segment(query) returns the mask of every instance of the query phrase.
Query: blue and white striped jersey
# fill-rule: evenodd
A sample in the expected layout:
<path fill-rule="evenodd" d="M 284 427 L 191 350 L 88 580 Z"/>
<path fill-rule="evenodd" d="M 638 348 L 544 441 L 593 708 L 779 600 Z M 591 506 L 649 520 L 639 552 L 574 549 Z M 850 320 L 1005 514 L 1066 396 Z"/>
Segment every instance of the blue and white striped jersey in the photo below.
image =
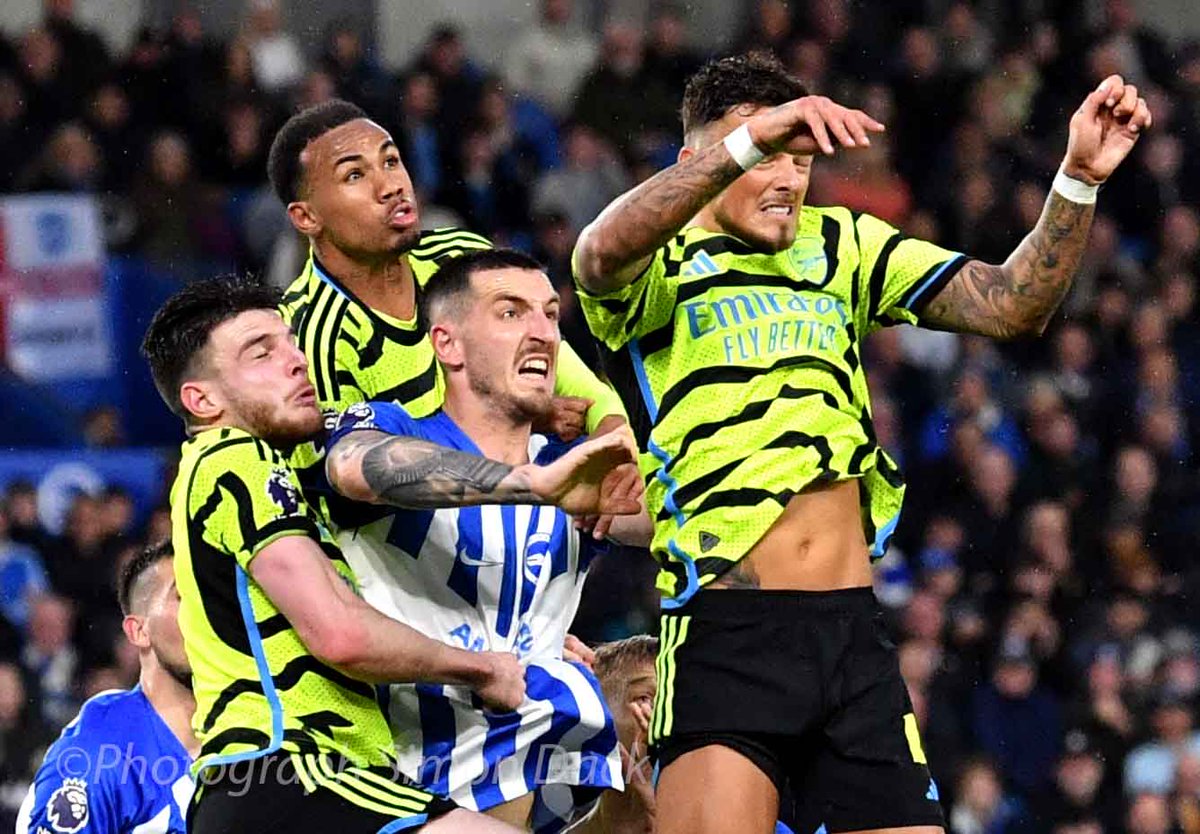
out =
<path fill-rule="evenodd" d="M 183 834 L 186 812 L 194 787 L 190 756 L 138 687 L 129 690 L 102 692 L 89 700 L 49 749 L 19 813 L 15 834 Z"/>
<path fill-rule="evenodd" d="M 574 803 L 590 789 L 623 788 L 615 730 L 598 683 L 590 671 L 562 660 L 563 641 L 576 612 L 593 546 L 576 532 L 568 515 L 554 507 L 490 505 L 431 511 L 385 509 L 358 528 L 341 530 L 338 541 L 358 580 L 363 597 L 382 612 L 448 644 L 475 651 L 513 651 L 526 667 L 527 696 L 519 710 L 506 714 L 484 713 L 478 700 L 466 686 L 396 685 L 390 688 L 389 713 L 404 773 L 471 810 L 485 810 L 537 790 L 538 832 L 554 832 L 572 817 Z M 342 416 L 329 441 L 330 450 L 350 432 L 367 429 L 420 438 L 454 449 L 480 454 L 478 447 L 443 412 L 415 421 L 399 405 L 375 402 L 352 405 Z M 531 439 L 530 458 L 545 463 L 568 447 L 536 435 Z"/>

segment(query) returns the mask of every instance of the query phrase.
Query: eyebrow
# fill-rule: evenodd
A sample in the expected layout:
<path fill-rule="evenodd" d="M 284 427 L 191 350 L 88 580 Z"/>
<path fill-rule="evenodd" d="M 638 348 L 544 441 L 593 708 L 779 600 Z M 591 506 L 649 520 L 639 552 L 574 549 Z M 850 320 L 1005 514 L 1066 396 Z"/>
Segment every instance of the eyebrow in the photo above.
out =
<path fill-rule="evenodd" d="M 272 338 L 272 334 L 268 333 L 263 333 L 249 339 L 240 346 L 238 351 L 239 355 L 245 352 L 251 348 L 257 345 L 266 343 Z"/>
<path fill-rule="evenodd" d="M 366 158 L 361 154 L 355 153 L 346 155 L 337 159 L 334 164 L 335 168 L 347 162 L 353 162 L 362 161 Z M 390 137 L 382 142 L 379 149 L 381 153 L 391 148 L 397 148 L 396 143 Z"/>
<path fill-rule="evenodd" d="M 493 303 L 502 302 L 513 302 L 530 305 L 538 304 L 538 302 L 523 296 L 511 293 L 501 293 L 494 297 Z M 543 304 L 551 303 L 560 304 L 562 299 L 559 293 L 555 292 L 552 296 L 542 301 Z"/>

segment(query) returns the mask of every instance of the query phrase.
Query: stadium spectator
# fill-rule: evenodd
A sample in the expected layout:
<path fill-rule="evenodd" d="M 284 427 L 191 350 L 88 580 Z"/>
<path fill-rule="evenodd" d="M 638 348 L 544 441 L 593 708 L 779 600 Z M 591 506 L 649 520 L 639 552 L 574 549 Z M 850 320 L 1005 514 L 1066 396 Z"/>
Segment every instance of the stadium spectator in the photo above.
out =
<path fill-rule="evenodd" d="M 1174 785 L 1179 762 L 1185 756 L 1200 756 L 1200 731 L 1196 730 L 1192 703 L 1186 696 L 1165 686 L 1154 695 L 1149 714 L 1149 722 L 1152 735 L 1149 740 L 1133 749 L 1125 760 L 1124 788 L 1130 796 L 1146 794 L 1167 795 Z"/>
<path fill-rule="evenodd" d="M 27 639 L 20 658 L 22 667 L 36 684 L 40 699 L 39 718 L 52 728 L 59 729 L 67 723 L 78 707 L 75 676 L 79 667 L 79 657 L 71 641 L 75 613 L 70 603 L 61 597 L 45 595 L 33 601 L 30 613 Z"/>
<path fill-rule="evenodd" d="M 245 35 L 252 59 L 255 79 L 260 87 L 267 93 L 280 93 L 299 80 L 304 74 L 306 62 L 299 44 L 293 35 L 282 27 L 282 11 L 278 0 L 249 0 L 246 18 Z"/>
<path fill-rule="evenodd" d="M 12 541 L 9 535 L 8 513 L 0 512 L 0 613 L 7 622 L 23 632 L 28 627 L 31 606 L 35 598 L 48 591 L 48 582 L 41 558 L 32 547 Z"/>
<path fill-rule="evenodd" d="M 573 21 L 574 0 L 541 0 L 538 21 L 524 30 L 505 51 L 504 76 L 512 92 L 531 98 L 561 120 L 570 113 L 578 87 L 595 63 L 598 53 L 598 43 L 595 37 Z"/>
<path fill-rule="evenodd" d="M 565 159 L 563 167 L 546 172 L 537 181 L 533 190 L 532 209 L 541 214 L 565 210 L 570 220 L 572 232 L 575 236 L 614 197 L 628 185 L 627 174 L 611 147 L 597 132 L 587 125 L 576 122 L 565 129 Z"/>

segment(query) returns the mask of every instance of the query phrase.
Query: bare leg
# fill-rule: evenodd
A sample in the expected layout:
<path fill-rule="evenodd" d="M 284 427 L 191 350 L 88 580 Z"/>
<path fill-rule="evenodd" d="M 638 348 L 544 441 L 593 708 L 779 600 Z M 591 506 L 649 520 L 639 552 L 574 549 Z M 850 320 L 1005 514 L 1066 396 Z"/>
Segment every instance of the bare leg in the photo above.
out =
<path fill-rule="evenodd" d="M 424 834 L 518 834 L 526 829 L 515 828 L 482 814 L 462 809 L 456 809 L 423 826 L 418 830 Z"/>
<path fill-rule="evenodd" d="M 529 822 L 534 800 L 534 794 L 530 793 L 523 796 L 490 809 L 483 813 L 490 817 L 526 831 L 530 830 Z"/>
<path fill-rule="evenodd" d="M 772 781 L 749 759 L 728 747 L 712 745 L 685 753 L 661 771 L 657 791 L 657 834 L 773 834 L 779 810 L 779 795 Z"/>

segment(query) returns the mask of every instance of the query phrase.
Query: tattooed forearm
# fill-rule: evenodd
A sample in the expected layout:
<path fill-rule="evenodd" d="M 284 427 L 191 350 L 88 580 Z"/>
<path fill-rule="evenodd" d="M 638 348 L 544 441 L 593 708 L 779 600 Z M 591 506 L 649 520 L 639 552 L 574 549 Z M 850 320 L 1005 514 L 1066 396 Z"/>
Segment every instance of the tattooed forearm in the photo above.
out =
<path fill-rule="evenodd" d="M 752 564 L 746 559 L 742 559 L 711 583 L 710 588 L 737 589 L 757 589 L 761 587 L 760 580 Z"/>
<path fill-rule="evenodd" d="M 336 490 L 353 499 L 410 508 L 434 508 L 489 503 L 541 503 L 530 491 L 527 479 L 521 469 L 468 453 L 454 450 L 414 438 L 386 436 L 372 432 L 363 437 L 350 436 L 335 446 L 327 462 L 327 472 Z"/>
<path fill-rule="evenodd" d="M 1069 290 L 1084 251 L 1095 206 L 1073 203 L 1052 190 L 1038 223 L 1001 267 L 970 260 L 932 301 L 922 317 L 924 323 L 943 329 L 1007 338 L 1041 333 Z"/>
<path fill-rule="evenodd" d="M 596 293 L 611 292 L 628 283 L 638 274 L 648 258 L 674 235 L 711 200 L 744 172 L 719 142 L 698 152 L 684 161 L 667 168 L 610 204 L 581 236 L 575 258 L 580 280 L 586 289 Z"/>

